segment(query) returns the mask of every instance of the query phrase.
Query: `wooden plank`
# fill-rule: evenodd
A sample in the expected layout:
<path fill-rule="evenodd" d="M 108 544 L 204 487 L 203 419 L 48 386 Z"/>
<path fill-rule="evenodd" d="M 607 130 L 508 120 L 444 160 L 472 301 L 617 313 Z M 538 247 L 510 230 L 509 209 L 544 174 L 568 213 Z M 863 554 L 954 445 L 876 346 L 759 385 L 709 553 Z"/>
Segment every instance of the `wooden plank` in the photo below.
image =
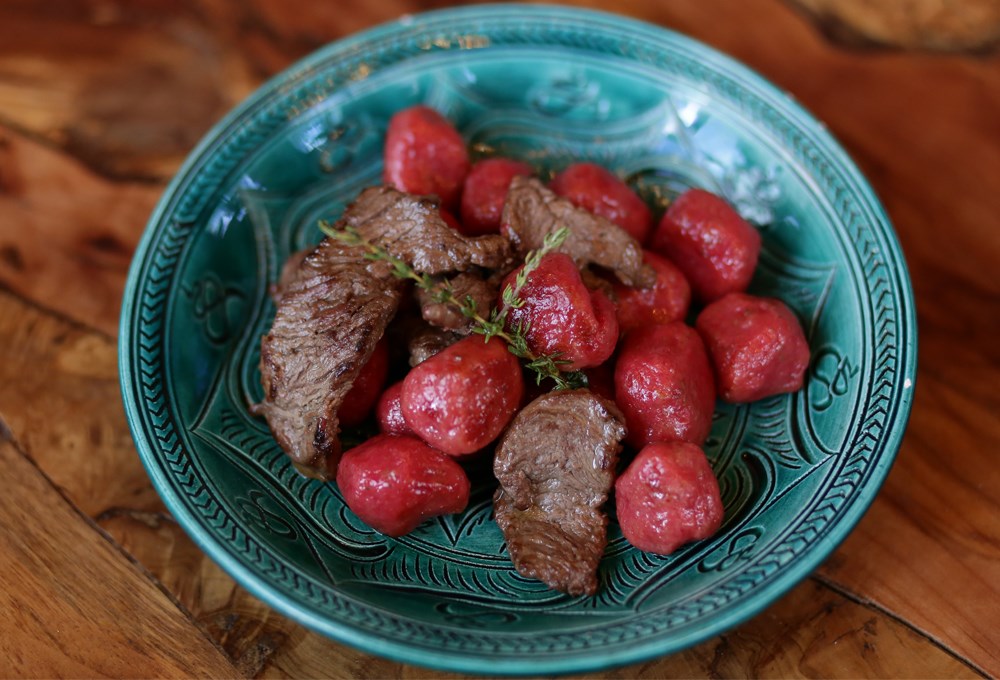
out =
<path fill-rule="evenodd" d="M 121 299 L 131 255 L 160 192 L 159 188 L 135 183 L 116 184 L 100 178 L 72 159 L 0 125 L 0 284 L 31 300 L 112 335 L 116 333 Z"/>
<path fill-rule="evenodd" d="M 986 50 L 1000 42 L 1000 4 L 993 0 L 964 0 L 960 3 L 943 3 L 939 0 L 909 0 L 905 2 L 888 2 L 874 3 L 867 0 L 790 0 L 814 18 L 827 36 L 848 45 L 859 46 L 886 45 L 947 51 Z"/>
<path fill-rule="evenodd" d="M 0 498 L 0 569 L 4 584 L 0 591 L 0 674 L 7 676 L 58 677 L 233 677 L 235 670 L 222 653 L 150 579 L 60 497 L 38 470 L 5 440 L 0 443 L 0 465 L 4 469 L 5 486 Z"/>
<path fill-rule="evenodd" d="M 376 4 L 352 0 L 335 12 L 322 3 L 200 1 L 196 9 L 182 3 L 146 2 L 141 9 L 114 0 L 53 13 L 37 2 L 5 2 L 0 27 L 0 116 L 84 160 L 81 164 L 12 130 L 0 127 L 0 282 L 21 296 L 102 330 L 102 335 L 0 303 L 1 413 L 17 436 L 72 499 L 153 564 L 203 621 L 219 621 L 213 634 L 249 672 L 317 672 L 316 659 L 359 672 L 388 668 L 347 651 L 325 652 L 325 642 L 278 618 L 226 580 L 163 516 L 130 447 L 114 384 L 112 342 L 125 267 L 159 187 L 106 180 L 99 174 L 165 177 L 209 121 L 211 107 L 198 102 L 214 97 L 220 109 L 257 80 L 332 38 L 428 5 L 402 0 Z M 921 363 L 913 421 L 896 467 L 868 516 L 820 573 L 858 598 L 883 606 L 994 675 L 1000 674 L 996 574 L 1000 528 L 996 520 L 1000 483 L 989 455 L 998 446 L 1000 357 L 995 342 L 1000 321 L 1000 231 L 994 198 L 1000 194 L 1000 54 L 969 58 L 848 51 L 831 46 L 803 17 L 778 0 L 673 3 L 621 0 L 616 10 L 689 33 L 741 59 L 791 92 L 824 120 L 849 149 L 886 203 L 907 254 L 920 307 Z M 134 91 L 156 82 L 172 101 L 198 100 L 172 116 L 169 105 L 151 113 Z M 142 537 L 140 529 L 148 524 L 155 537 Z"/>
<path fill-rule="evenodd" d="M 137 456 L 125 419 L 118 382 L 116 345 L 112 339 L 36 309 L 6 293 L 0 291 L 0 418 L 19 444 L 85 514 L 94 517 L 120 506 L 142 511 L 162 511 L 162 506 Z"/>
<path fill-rule="evenodd" d="M 775 678 L 811 677 L 892 677 L 959 678 L 977 677 L 973 670 L 917 633 L 882 613 L 853 602 L 815 581 L 807 581 L 794 589 L 762 614 L 732 631 L 678 656 L 688 660 L 684 665 L 674 662 L 675 657 L 616 672 L 612 677 L 744 677 Z"/>
<path fill-rule="evenodd" d="M 209 127 L 258 83 L 245 69 L 243 61 L 219 39 L 224 34 L 207 28 L 197 2 L 156 0 L 138 3 L 119 0 L 95 3 L 68 2 L 57 5 L 21 0 L 6 0 L 0 25 L 0 120 L 63 147 L 99 174 L 121 178 L 168 179 L 184 157 Z"/>
<path fill-rule="evenodd" d="M 1000 474 L 994 460 L 1000 444 L 996 428 L 982 427 L 996 418 L 996 411 L 948 383 L 927 373 L 917 390 L 914 422 L 898 461 L 874 505 L 840 550 L 821 568 L 820 573 L 843 588 L 879 603 L 972 661 L 985 673 L 994 676 L 1000 673 L 1000 558 Z M 958 457 L 948 455 L 957 451 L 964 452 Z"/>
<path fill-rule="evenodd" d="M 366 656 L 329 641 L 276 613 L 239 586 L 201 551 L 168 514 L 118 508 L 99 517 L 97 521 L 123 548 L 154 574 L 196 619 L 229 656 L 241 675 L 254 678 L 276 664 L 288 669 L 289 676 L 318 676 L 331 674 L 341 677 L 350 677 L 345 659 L 355 663 Z M 313 673 L 306 673 L 305 668 L 313 668 Z"/>

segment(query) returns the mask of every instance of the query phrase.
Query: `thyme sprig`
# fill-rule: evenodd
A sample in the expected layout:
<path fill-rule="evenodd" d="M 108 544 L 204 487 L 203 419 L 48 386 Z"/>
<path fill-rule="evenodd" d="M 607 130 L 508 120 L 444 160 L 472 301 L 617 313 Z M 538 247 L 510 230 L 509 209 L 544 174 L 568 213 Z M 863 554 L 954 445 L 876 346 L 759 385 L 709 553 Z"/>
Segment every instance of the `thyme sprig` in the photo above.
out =
<path fill-rule="evenodd" d="M 398 278 L 414 281 L 415 285 L 431 294 L 432 301 L 451 306 L 473 322 L 472 331 L 483 336 L 485 341 L 495 337 L 504 341 L 512 354 L 525 361 L 526 367 L 534 372 L 539 385 L 546 377 L 553 381 L 556 389 L 573 389 L 587 385 L 586 375 L 579 371 L 565 371 L 561 368 L 571 362 L 559 358 L 559 354 L 537 354 L 530 349 L 527 339 L 529 325 L 522 321 L 507 329 L 507 319 L 511 310 L 522 308 L 526 301 L 519 296 L 529 276 L 539 265 L 543 257 L 560 246 L 569 234 L 569 230 L 563 227 L 547 234 L 540 248 L 527 254 L 524 265 L 515 277 L 513 285 L 509 284 L 503 289 L 500 307 L 493 307 L 485 318 L 479 311 L 475 300 L 470 295 L 460 300 L 455 294 L 450 282 L 436 280 L 428 274 L 415 271 L 407 262 L 389 253 L 385 248 L 366 239 L 352 226 L 335 229 L 329 222 L 321 221 L 319 227 L 324 234 L 348 246 L 363 248 L 366 260 L 387 262 L 391 267 L 392 274 Z"/>

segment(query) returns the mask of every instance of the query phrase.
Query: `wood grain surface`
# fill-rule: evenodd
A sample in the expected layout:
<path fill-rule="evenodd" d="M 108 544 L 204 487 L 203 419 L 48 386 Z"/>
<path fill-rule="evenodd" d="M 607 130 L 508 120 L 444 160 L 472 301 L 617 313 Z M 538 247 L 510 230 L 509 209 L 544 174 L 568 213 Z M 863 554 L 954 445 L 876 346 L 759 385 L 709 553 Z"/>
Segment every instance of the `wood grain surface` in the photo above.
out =
<path fill-rule="evenodd" d="M 8 441 L 0 441 L 0 464 L 4 469 L 5 491 L 0 496 L 0 517 L 4 519 L 0 542 L 0 572 L 5 580 L 0 596 L 4 614 L 0 628 L 0 651 L 5 675 L 29 675 L 43 677 L 187 677 L 198 674 L 225 678 L 235 673 L 231 662 L 139 565 L 132 562 L 61 496 L 31 462 Z"/>
<path fill-rule="evenodd" d="M 213 122 L 267 77 L 324 43 L 403 14 L 446 5 L 424 0 L 347 0 L 331 3 L 272 0 L 53 0 L 0 2 L 0 460 L 6 472 L 0 514 L 0 676 L 448 677 L 357 652 L 308 631 L 258 602 L 206 558 L 166 512 L 139 462 L 122 412 L 116 365 L 117 318 L 127 267 L 150 211 L 179 163 Z M 917 302 L 920 347 L 915 405 L 903 447 L 882 491 L 856 529 L 816 574 L 757 617 L 728 633 L 670 657 L 587 677 L 962 677 L 1000 675 L 1000 344 L 1000 53 L 986 41 L 970 51 L 955 43 L 946 52 L 871 48 L 871 43 L 912 45 L 913 26 L 869 15 L 851 19 L 867 3 L 854 3 L 835 18 L 860 32 L 878 20 L 879 40 L 829 40 L 845 26 L 822 25 L 821 2 L 597 0 L 574 4 L 619 12 L 689 34 L 741 60 L 790 93 L 827 124 L 868 177 L 896 226 L 910 269 Z"/>

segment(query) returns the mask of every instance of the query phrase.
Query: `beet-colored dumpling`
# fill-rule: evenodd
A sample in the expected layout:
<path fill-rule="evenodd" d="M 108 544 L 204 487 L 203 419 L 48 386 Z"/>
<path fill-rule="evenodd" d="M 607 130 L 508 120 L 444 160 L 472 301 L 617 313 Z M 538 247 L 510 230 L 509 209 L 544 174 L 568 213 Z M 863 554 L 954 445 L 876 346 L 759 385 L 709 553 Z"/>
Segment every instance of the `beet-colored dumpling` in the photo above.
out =
<path fill-rule="evenodd" d="M 721 197 L 700 189 L 690 189 L 681 195 L 669 206 L 654 233 L 650 245 L 651 249 L 669 258 L 686 276 L 696 297 L 706 304 L 730 292 L 744 291 L 750 284 L 758 259 L 762 240 L 757 230 L 748 223 Z"/>
<path fill-rule="evenodd" d="M 625 231 L 641 244 L 647 240 L 652 224 L 652 216 L 648 207 L 636 193 L 623 181 L 604 167 L 591 163 L 577 163 L 569 166 L 553 178 L 550 187 L 555 193 L 566 198 L 579 207 L 607 219 Z"/>
<path fill-rule="evenodd" d="M 401 410 L 406 423 L 420 438 L 436 448 L 450 455 L 470 454 L 479 450 L 498 436 L 510 421 L 520 404 L 524 386 L 520 364 L 501 339 L 493 338 L 486 342 L 482 336 L 475 335 L 462 339 L 415 366 L 402 381 Z"/>
<path fill-rule="evenodd" d="M 775 395 L 797 391 L 802 387 L 810 358 L 809 346 L 799 322 L 792 311 L 780 300 L 739 293 L 732 293 L 705 307 L 696 321 L 696 327 L 704 340 L 714 365 L 719 396 L 729 403 L 747 403 Z"/>
<path fill-rule="evenodd" d="M 403 434 L 414 435 L 413 431 L 406 423 L 402 413 L 401 401 L 402 391 L 402 380 L 386 388 L 380 396 L 375 406 L 376 418 L 381 432 L 388 434 Z"/>
<path fill-rule="evenodd" d="M 682 440 L 701 446 L 711 430 L 715 401 L 714 381 L 709 360 L 703 344 L 696 331 L 682 323 L 647 326 L 633 330 L 624 338 L 615 369 L 615 401 L 626 417 L 628 443 L 637 448 L 652 442 Z"/>
<path fill-rule="evenodd" d="M 439 213 L 443 221 L 451 228 L 461 233 L 464 230 L 459 220 L 447 209 L 442 206 L 439 210 Z"/>
<path fill-rule="evenodd" d="M 399 111 L 390 120 L 386 134 L 384 148 L 384 182 L 404 192 L 421 195 L 437 195 L 445 207 L 452 208 L 457 205 L 464 179 L 469 170 L 469 159 L 464 140 L 452 124 L 434 109 L 419 105 Z"/>
<path fill-rule="evenodd" d="M 479 161 L 473 165 L 465 181 L 462 193 L 461 204 L 462 232 L 471 236 L 493 233 L 499 233 L 503 207 L 512 179 L 517 176 L 531 176 L 533 167 L 525 163 L 502 157 L 496 157 Z"/>
<path fill-rule="evenodd" d="M 609 361 L 597 366 L 589 368 L 584 371 L 588 382 L 588 389 L 595 394 L 610 401 L 614 402 L 614 366 L 613 361 Z"/>
<path fill-rule="evenodd" d="M 427 518 L 462 511 L 469 502 L 470 482 L 462 467 L 451 458 L 414 437 L 382 434 L 344 453 L 338 468 L 337 484 L 349 508 L 370 527 L 384 534 L 395 537 L 409 533 Z"/>
<path fill-rule="evenodd" d="M 338 419 L 341 426 L 348 427 L 357 426 L 365 420 L 377 401 L 387 376 L 389 363 L 388 352 L 385 337 L 376 344 L 372 354 L 356 378 L 350 390 L 345 397 L 338 411 Z"/>
<path fill-rule="evenodd" d="M 569 362 L 560 368 L 574 370 L 600 365 L 612 355 L 618 336 L 618 326 L 614 305 L 602 291 L 587 289 L 576 265 L 570 257 L 562 253 L 548 253 L 529 275 L 518 296 L 523 305 L 509 310 L 507 329 L 527 328 L 526 337 L 529 348 L 536 354 L 552 355 L 558 353 L 558 360 Z M 514 286 L 520 268 L 507 276 L 501 287 L 501 293 L 508 286 Z"/>
<path fill-rule="evenodd" d="M 643 448 L 615 484 L 615 499 L 617 516 L 623 534 L 629 543 L 640 550 L 662 555 L 670 554 L 684 544 L 712 536 L 721 526 L 724 514 L 718 483 L 703 451 L 695 445 L 685 442 L 657 442 Z"/>
<path fill-rule="evenodd" d="M 656 275 L 654 286 L 647 288 L 630 287 L 616 281 L 612 283 L 617 299 L 617 316 L 621 332 L 626 332 L 634 328 L 655 323 L 667 323 L 684 320 L 690 304 L 691 292 L 690 286 L 683 274 L 676 266 L 664 257 L 647 250 L 643 252 L 643 262 L 652 268 Z"/>

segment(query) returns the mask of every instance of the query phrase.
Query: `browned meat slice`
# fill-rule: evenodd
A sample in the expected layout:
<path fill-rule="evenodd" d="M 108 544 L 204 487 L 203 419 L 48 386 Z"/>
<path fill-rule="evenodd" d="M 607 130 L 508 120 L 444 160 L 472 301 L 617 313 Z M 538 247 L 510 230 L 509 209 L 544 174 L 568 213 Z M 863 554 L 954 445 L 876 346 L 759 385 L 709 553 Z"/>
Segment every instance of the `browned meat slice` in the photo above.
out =
<path fill-rule="evenodd" d="M 364 238 L 387 249 L 393 255 L 406 261 L 418 272 L 432 274 L 466 271 L 475 265 L 491 269 L 507 266 L 512 256 L 509 240 L 499 235 L 489 235 L 471 238 L 462 235 L 447 225 L 440 216 L 437 203 L 430 198 L 410 195 L 389 187 L 371 187 L 363 191 L 355 202 L 346 210 L 343 220 L 347 225 L 355 227 Z"/>
<path fill-rule="evenodd" d="M 597 587 L 596 571 L 606 545 L 607 518 L 601 510 L 611 487 L 621 441 L 625 435 L 624 418 L 613 403 L 584 390 L 550 392 L 534 400 L 515 417 L 498 446 L 494 462 L 494 473 L 501 484 L 494 498 L 495 517 L 506 539 L 508 551 L 518 572 L 525 576 L 539 579 L 550 587 L 572 595 L 595 594 Z"/>
<path fill-rule="evenodd" d="M 540 248 L 547 234 L 563 226 L 570 230 L 570 234 L 559 249 L 573 258 L 580 267 L 592 264 L 610 270 L 626 285 L 646 288 L 655 284 L 655 274 L 651 268 L 643 264 L 641 244 L 624 231 L 608 220 L 575 206 L 568 200 L 558 196 L 536 179 L 520 176 L 512 180 L 502 214 L 502 223 L 511 230 L 508 235 L 521 253 Z"/>
<path fill-rule="evenodd" d="M 413 333 L 409 336 L 407 344 L 409 352 L 409 363 L 411 367 L 415 366 L 463 338 L 463 335 L 452 331 L 446 330 L 424 324 L 419 328 L 415 329 Z"/>
<path fill-rule="evenodd" d="M 495 275 L 487 279 L 473 272 L 463 272 L 449 279 L 453 296 L 464 303 L 469 296 L 475 302 L 476 308 L 484 318 L 489 318 L 489 314 L 497 299 L 500 280 Z M 469 331 L 472 321 L 450 304 L 435 302 L 432 293 L 421 289 L 417 289 L 416 296 L 423 318 L 430 324 L 439 328 L 456 331 L 464 334 Z"/>
<path fill-rule="evenodd" d="M 262 339 L 260 369 L 265 398 L 253 411 L 265 417 L 278 443 L 303 474 L 326 479 L 333 474 L 340 452 L 337 410 L 396 310 L 400 299 L 401 281 L 392 276 L 387 263 L 364 260 L 361 249 L 349 247 L 327 238 L 311 252 L 300 259 L 297 267 L 285 269 L 275 295 L 278 305 L 275 318 L 269 333 Z"/>

